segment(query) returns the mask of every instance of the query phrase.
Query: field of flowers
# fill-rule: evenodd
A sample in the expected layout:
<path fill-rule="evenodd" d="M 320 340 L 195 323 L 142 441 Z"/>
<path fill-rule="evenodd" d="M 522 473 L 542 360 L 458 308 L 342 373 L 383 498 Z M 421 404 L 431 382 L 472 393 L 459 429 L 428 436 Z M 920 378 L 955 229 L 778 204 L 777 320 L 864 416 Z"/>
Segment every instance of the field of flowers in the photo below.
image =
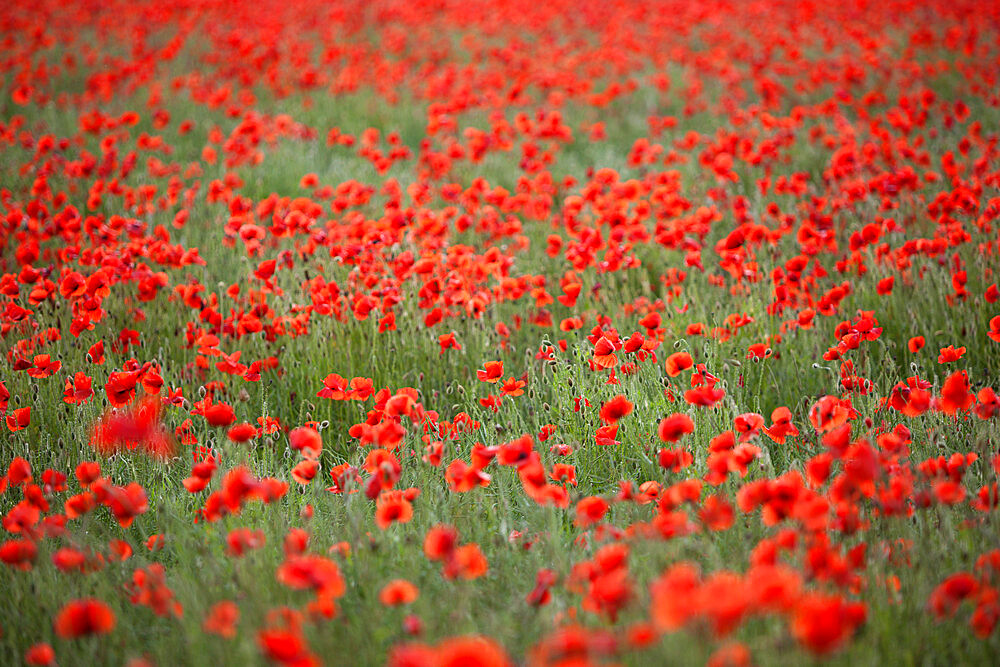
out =
<path fill-rule="evenodd" d="M 0 665 L 390 665 L 394 667 L 538 665 L 996 664 L 1000 648 L 1000 3 L 971 0 L 699 0 L 255 0 L 9 0 L 0 11 L 0 516 Z"/>

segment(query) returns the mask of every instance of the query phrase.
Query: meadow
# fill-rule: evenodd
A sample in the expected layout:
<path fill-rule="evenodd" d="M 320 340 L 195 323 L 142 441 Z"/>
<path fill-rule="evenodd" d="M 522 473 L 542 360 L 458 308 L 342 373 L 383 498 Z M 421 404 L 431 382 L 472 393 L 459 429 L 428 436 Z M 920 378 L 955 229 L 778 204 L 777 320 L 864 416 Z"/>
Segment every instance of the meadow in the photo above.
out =
<path fill-rule="evenodd" d="M 995 664 L 1000 653 L 1000 288 L 1000 3 L 971 1 L 490 0 L 10 1 L 0 13 L 0 481 L 0 663 L 11 665 L 380 665 L 422 667 L 636 665 Z"/>

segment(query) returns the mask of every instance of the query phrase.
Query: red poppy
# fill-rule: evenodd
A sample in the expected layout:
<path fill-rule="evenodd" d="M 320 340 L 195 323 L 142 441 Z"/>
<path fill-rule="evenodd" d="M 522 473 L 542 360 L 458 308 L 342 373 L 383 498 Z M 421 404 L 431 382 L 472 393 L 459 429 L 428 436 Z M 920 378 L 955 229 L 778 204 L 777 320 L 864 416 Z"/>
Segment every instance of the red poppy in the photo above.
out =
<path fill-rule="evenodd" d="M 483 369 L 477 371 L 477 378 L 481 381 L 491 383 L 496 383 L 502 378 L 503 372 L 503 361 L 489 361 L 484 363 Z"/>
<path fill-rule="evenodd" d="M 614 367 L 618 362 L 618 358 L 614 353 L 616 349 L 615 343 L 606 336 L 601 336 L 595 344 L 593 360 L 594 364 L 599 368 L 605 369 Z"/>
<path fill-rule="evenodd" d="M 7 540 L 6 542 L 0 544 L 0 561 L 10 566 L 23 570 L 30 570 L 37 556 L 37 546 L 33 541 L 26 539 Z"/>
<path fill-rule="evenodd" d="M 87 355 L 89 362 L 98 365 L 102 365 L 105 361 L 105 354 L 103 340 L 99 340 L 89 348 Z"/>
<path fill-rule="evenodd" d="M 791 411 L 786 407 L 782 406 L 775 409 L 771 414 L 772 427 L 763 429 L 766 435 L 775 442 L 779 444 L 783 444 L 788 436 L 797 436 L 800 434 L 798 430 L 791 421 Z"/>
<path fill-rule="evenodd" d="M 940 349 L 940 353 L 938 359 L 938 364 L 944 364 L 956 361 L 962 357 L 966 351 L 965 347 L 956 348 L 953 346 L 948 346 L 948 347 Z"/>
<path fill-rule="evenodd" d="M 442 525 L 440 524 L 433 527 L 426 533 L 423 547 L 426 557 L 431 560 L 440 560 L 450 558 L 456 548 L 458 539 L 458 534 L 455 528 L 449 525 Z"/>
<path fill-rule="evenodd" d="M 120 407 L 128 404 L 135 395 L 136 386 L 139 381 L 139 372 L 124 372 L 116 371 L 111 373 L 105 387 L 107 397 L 112 406 Z"/>
<path fill-rule="evenodd" d="M 419 590 L 410 582 L 404 579 L 395 579 L 386 584 L 379 592 L 379 599 L 382 604 L 386 606 L 398 606 L 411 603 L 416 600 L 419 594 Z"/>
<path fill-rule="evenodd" d="M 683 371 L 693 367 L 693 361 L 691 355 L 686 352 L 676 352 L 667 357 L 665 364 L 665 369 L 668 376 L 675 377 Z"/>
<path fill-rule="evenodd" d="M 975 401 L 975 397 L 970 391 L 968 376 L 965 371 L 959 371 L 948 376 L 942 385 L 941 394 L 938 404 L 939 409 L 947 414 L 952 414 L 969 409 Z"/>
<path fill-rule="evenodd" d="M 92 387 L 92 381 L 90 377 L 81 372 L 77 372 L 72 379 L 67 378 L 65 383 L 64 396 L 64 402 L 72 404 L 86 404 L 94 394 Z"/>
<path fill-rule="evenodd" d="M 609 508 L 607 501 L 600 497 L 593 496 L 584 498 L 577 502 L 576 507 L 576 516 L 575 525 L 582 527 L 586 527 L 598 522 L 604 517 Z"/>
<path fill-rule="evenodd" d="M 607 423 L 613 423 L 618 421 L 629 414 L 633 411 L 633 404 L 623 395 L 618 395 L 608 401 L 601 407 L 600 414 L 601 419 Z"/>
<path fill-rule="evenodd" d="M 518 380 L 513 377 L 511 377 L 504 381 L 501 387 L 501 391 L 504 396 L 509 396 L 514 397 L 524 395 L 523 387 L 526 387 L 526 382 L 522 380 Z"/>
<path fill-rule="evenodd" d="M 11 415 L 6 415 L 6 422 L 8 429 L 12 432 L 20 431 L 30 425 L 31 411 L 31 406 L 14 410 Z"/>
<path fill-rule="evenodd" d="M 443 572 L 445 578 L 452 579 L 458 577 L 469 580 L 476 579 L 486 574 L 488 570 L 488 563 L 478 544 L 474 543 L 460 546 L 455 549 L 450 558 L 446 560 Z"/>
<path fill-rule="evenodd" d="M 56 665 L 55 653 L 52 647 L 46 643 L 38 643 L 29 648 L 24 657 L 25 663 L 29 665 L 43 666 Z"/>
<path fill-rule="evenodd" d="M 169 459 L 176 451 L 176 442 L 170 433 L 166 431 L 161 421 L 163 406 L 158 398 L 147 396 L 124 410 L 109 409 L 94 426 L 91 433 L 90 444 L 97 452 L 107 456 L 118 452 L 137 451 L 162 460 Z"/>
<path fill-rule="evenodd" d="M 226 600 L 217 603 L 210 608 L 203 622 L 202 627 L 205 632 L 211 633 L 227 639 L 233 639 L 236 635 L 236 626 L 240 617 L 239 607 L 234 602 Z"/>
<path fill-rule="evenodd" d="M 278 581 L 289 588 L 300 590 L 308 589 L 325 596 L 336 597 L 342 596 L 346 590 L 346 586 L 338 565 L 333 561 L 319 556 L 299 555 L 294 555 L 287 558 L 279 567 L 276 574 Z"/>
<path fill-rule="evenodd" d="M 304 459 L 295 465 L 291 472 L 293 479 L 300 485 L 307 485 L 316 475 L 319 471 L 319 465 L 318 461 L 311 459 Z"/>
<path fill-rule="evenodd" d="M 694 422 L 688 415 L 680 413 L 676 413 L 661 420 L 658 427 L 658 434 L 661 440 L 665 442 L 675 442 L 680 439 L 683 435 L 693 432 L 694 428 Z"/>
<path fill-rule="evenodd" d="M 289 434 L 289 445 L 294 450 L 302 452 L 303 456 L 314 458 L 318 457 L 322 451 L 323 447 L 322 437 L 316 429 L 307 426 L 303 426 L 292 430 Z"/>
<path fill-rule="evenodd" d="M 258 437 L 258 428 L 248 423 L 240 423 L 233 426 L 227 431 L 227 436 L 232 442 L 242 443 Z"/>
<path fill-rule="evenodd" d="M 990 318 L 989 325 L 989 330 L 987 333 L 988 337 L 995 342 L 1000 342 L 1000 315 Z"/>
<path fill-rule="evenodd" d="M 413 517 L 413 509 L 411 504 L 404 496 L 401 490 L 382 491 L 377 498 L 375 521 L 377 526 L 385 531 L 392 523 L 408 523 Z"/>
<path fill-rule="evenodd" d="M 59 637 L 69 639 L 92 634 L 106 634 L 112 631 L 116 624 L 116 617 L 110 607 L 100 600 L 94 599 L 82 599 L 71 602 L 64 606 L 54 619 L 54 630 Z"/>
<path fill-rule="evenodd" d="M 702 407 L 710 407 L 721 401 L 725 394 L 724 390 L 714 386 L 705 385 L 700 387 L 686 391 L 684 397 L 687 402 L 692 405 Z"/>
<path fill-rule="evenodd" d="M 854 632 L 856 627 L 865 622 L 867 613 L 864 604 L 846 602 L 838 595 L 828 596 L 816 592 L 804 596 L 796 605 L 793 611 L 791 626 L 792 633 L 801 644 L 817 655 L 826 655 L 840 647 Z"/>
<path fill-rule="evenodd" d="M 829 431 L 842 425 L 850 418 L 851 409 L 835 396 L 824 396 L 810 407 L 809 418 L 815 429 L 821 433 Z"/>
<path fill-rule="evenodd" d="M 28 375 L 37 378 L 43 378 L 48 377 L 60 370 L 62 365 L 60 361 L 54 360 L 47 354 L 41 354 L 35 356 L 33 360 L 33 367 L 27 369 Z"/>
<path fill-rule="evenodd" d="M 235 422 L 235 414 L 233 408 L 227 404 L 223 403 L 209 405 L 203 411 L 203 415 L 209 425 L 215 427 L 225 427 L 229 426 Z"/>

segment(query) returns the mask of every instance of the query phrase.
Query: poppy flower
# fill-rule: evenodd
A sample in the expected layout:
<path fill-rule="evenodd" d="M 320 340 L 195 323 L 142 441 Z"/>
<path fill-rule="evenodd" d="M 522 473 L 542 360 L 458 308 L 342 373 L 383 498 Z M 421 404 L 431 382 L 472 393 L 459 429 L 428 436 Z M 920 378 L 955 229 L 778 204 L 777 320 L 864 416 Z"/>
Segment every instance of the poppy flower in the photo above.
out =
<path fill-rule="evenodd" d="M 99 340 L 91 346 L 88 351 L 87 356 L 89 362 L 96 365 L 102 365 L 105 361 L 105 353 L 103 340 Z"/>
<path fill-rule="evenodd" d="M 975 401 L 975 397 L 970 391 L 968 375 L 965 371 L 959 371 L 948 376 L 942 385 L 941 394 L 938 404 L 939 409 L 946 414 L 952 414 L 969 409 Z"/>
<path fill-rule="evenodd" d="M 749 667 L 753 664 L 750 651 L 746 645 L 739 642 L 732 642 L 724 645 L 715 650 L 709 658 L 707 663 L 707 667 Z"/>
<path fill-rule="evenodd" d="M 257 437 L 257 428 L 251 424 L 247 423 L 242 423 L 232 426 L 227 433 L 227 437 L 232 441 L 238 443 L 246 442 Z"/>
<path fill-rule="evenodd" d="M 113 515 L 122 528 L 128 528 L 133 522 L 135 517 L 145 513 L 149 509 L 147 496 L 144 488 L 136 482 L 132 482 L 124 487 L 109 486 L 101 490 L 99 497 L 104 496 L 101 502 L 109 507 Z"/>
<path fill-rule="evenodd" d="M 658 577 L 650 587 L 650 611 L 653 623 L 660 631 L 674 631 L 683 627 L 698 611 L 698 602 L 696 593 L 702 583 L 700 573 L 695 565 L 684 561 L 671 566 Z"/>
<path fill-rule="evenodd" d="M 98 452 L 107 456 L 118 452 L 138 451 L 149 456 L 163 460 L 169 459 L 174 454 L 177 445 L 171 434 L 166 431 L 161 421 L 163 408 L 162 403 L 158 398 L 147 396 L 123 410 L 109 409 L 91 429 L 90 445 Z"/>
<path fill-rule="evenodd" d="M 629 414 L 633 411 L 633 404 L 623 395 L 618 395 L 608 401 L 601 407 L 600 414 L 601 419 L 607 423 L 613 423 L 618 421 Z"/>
<path fill-rule="evenodd" d="M 386 584 L 379 592 L 379 599 L 382 604 L 386 606 L 398 606 L 411 603 L 416 600 L 419 594 L 419 590 L 410 582 L 404 579 L 395 579 Z"/>
<path fill-rule="evenodd" d="M 295 465 L 291 473 L 294 480 L 301 485 L 307 485 L 315 476 L 319 470 L 319 465 L 318 461 L 310 459 L 304 459 Z"/>
<path fill-rule="evenodd" d="M 202 627 L 204 631 L 228 639 L 236 637 L 236 626 L 240 617 L 239 607 L 234 602 L 226 600 L 214 604 L 209 610 L 203 622 Z"/>
<path fill-rule="evenodd" d="M 919 350 L 923 348 L 925 344 L 925 340 L 923 336 L 916 336 L 911 338 L 910 338 L 907 345 L 908 349 L 911 353 L 916 354 Z"/>
<path fill-rule="evenodd" d="M 490 476 L 482 472 L 482 470 L 474 465 L 470 466 L 461 459 L 455 459 L 447 468 L 445 472 L 445 478 L 450 488 L 453 492 L 460 493 L 467 492 L 475 488 L 488 486 L 491 480 Z"/>
<path fill-rule="evenodd" d="M 52 556 L 53 565 L 62 572 L 82 571 L 87 559 L 86 554 L 76 549 L 65 547 L 56 551 Z"/>
<path fill-rule="evenodd" d="M 515 379 L 514 377 L 509 377 L 501 386 L 501 395 L 513 397 L 524 395 L 523 389 L 526 385 L 525 381 Z"/>
<path fill-rule="evenodd" d="M 54 628 L 57 635 L 65 640 L 93 634 L 106 634 L 112 631 L 116 624 L 116 618 L 114 613 L 108 605 L 98 599 L 81 599 L 69 603 L 63 607 L 54 619 Z"/>
<path fill-rule="evenodd" d="M 268 659 L 283 665 L 309 667 L 320 664 L 318 658 L 312 654 L 306 641 L 297 626 L 292 625 L 287 627 L 266 627 L 257 632 L 257 642 L 261 651 Z"/>
<path fill-rule="evenodd" d="M 215 427 L 225 427 L 229 426 L 235 422 L 235 414 L 233 408 L 227 404 L 223 403 L 209 405 L 203 411 L 203 415 L 209 425 Z"/>
<path fill-rule="evenodd" d="M 31 411 L 31 406 L 14 410 L 11 415 L 6 415 L 6 423 L 9 431 L 14 432 L 22 430 L 30 425 Z"/>
<path fill-rule="evenodd" d="M 455 333 L 441 334 L 438 339 L 440 349 L 440 354 L 444 354 L 445 350 L 450 349 L 460 350 L 462 349 L 461 345 L 457 342 Z"/>
<path fill-rule="evenodd" d="M 661 440 L 665 442 L 675 442 L 680 439 L 683 435 L 693 432 L 694 428 L 694 422 L 688 415 L 680 413 L 676 413 L 661 420 L 658 427 L 658 434 Z"/>
<path fill-rule="evenodd" d="M 423 548 L 427 558 L 431 560 L 443 560 L 451 557 L 457 545 L 458 538 L 458 534 L 455 528 L 449 525 L 438 524 L 429 529 L 425 536 Z"/>
<path fill-rule="evenodd" d="M 266 539 L 263 531 L 258 530 L 254 531 L 248 528 L 236 528 L 229 532 L 226 540 L 227 546 L 226 551 L 227 555 L 234 557 L 241 557 L 250 550 L 254 550 L 264 546 Z"/>
<path fill-rule="evenodd" d="M 489 383 L 496 383 L 503 377 L 503 361 L 489 361 L 484 363 L 483 369 L 477 371 L 477 378 L 481 381 Z"/>
<path fill-rule="evenodd" d="M 411 504 L 404 496 L 403 491 L 393 490 L 381 492 L 377 500 L 375 520 L 376 524 L 380 529 L 385 530 L 393 523 L 408 523 L 413 517 L 413 509 Z"/>
<path fill-rule="evenodd" d="M 303 554 L 307 549 L 310 537 L 309 532 L 301 528 L 291 528 L 285 536 L 283 542 L 283 549 L 286 557 Z"/>
<path fill-rule="evenodd" d="M 676 352 L 667 357 L 665 361 L 665 370 L 668 376 L 673 377 L 678 376 L 681 372 L 690 368 L 694 365 L 691 355 L 686 352 Z"/>
<path fill-rule="evenodd" d="M 82 372 L 77 372 L 72 379 L 66 378 L 64 393 L 64 402 L 71 404 L 85 404 L 94 395 L 91 378 Z"/>
<path fill-rule="evenodd" d="M 829 431 L 842 425 L 850 418 L 851 410 L 837 397 L 828 395 L 821 398 L 810 408 L 809 418 L 817 432 L 822 433 Z"/>
<path fill-rule="evenodd" d="M 772 426 L 769 428 L 763 428 L 764 432 L 770 439 L 779 444 L 783 444 L 788 436 L 798 436 L 800 433 L 791 421 L 791 412 L 787 407 L 781 406 L 772 411 L 771 416 Z"/>
<path fill-rule="evenodd" d="M 480 667 L 512 667 L 513 664 L 502 647 L 493 640 L 482 636 L 473 635 L 445 639 L 432 648 L 419 644 L 411 644 L 394 647 L 389 656 L 387 667 L 408 667 L 412 665 L 434 665 L 442 667 L 457 667 L 465 665 Z"/>
<path fill-rule="evenodd" d="M 132 556 L 133 552 L 131 545 L 124 541 L 115 539 L 110 541 L 108 545 L 109 553 L 108 560 L 117 561 L 123 561 L 127 560 Z"/>
<path fill-rule="evenodd" d="M 975 412 L 980 419 L 991 419 L 1000 415 L 1000 398 L 992 388 L 985 387 L 977 393 L 976 398 Z"/>
<path fill-rule="evenodd" d="M 811 593 L 804 596 L 796 605 L 792 613 L 791 624 L 792 634 L 802 645 L 815 654 L 822 656 L 833 652 L 843 644 L 865 620 L 867 615 L 866 608 L 863 603 L 847 602 L 837 595 L 830 596 L 819 593 Z"/>
<path fill-rule="evenodd" d="M 130 372 L 116 371 L 111 373 L 105 387 L 107 397 L 112 406 L 120 407 L 128 404 L 135 395 L 136 387 L 139 381 L 139 374 L 136 372 Z"/>
<path fill-rule="evenodd" d="M 23 570 L 30 570 L 37 556 L 37 546 L 33 541 L 26 539 L 13 539 L 0 544 L 0 561 L 12 567 Z"/>
<path fill-rule="evenodd" d="M 595 344 L 593 360 L 594 364 L 599 368 L 605 369 L 614 367 L 618 363 L 618 358 L 614 353 L 616 349 L 615 344 L 606 336 L 601 336 Z"/>
<path fill-rule="evenodd" d="M 595 441 L 598 446 L 617 446 L 621 444 L 616 438 L 618 433 L 619 425 L 616 423 L 611 423 L 597 428 L 595 435 Z"/>
<path fill-rule="evenodd" d="M 488 563 L 478 544 L 472 543 L 456 548 L 449 559 L 445 563 L 443 574 L 446 579 L 453 579 L 457 577 L 468 580 L 476 579 L 486 574 L 488 570 Z"/>
<path fill-rule="evenodd" d="M 32 470 L 29 461 L 22 457 L 18 456 L 13 458 L 8 466 L 6 481 L 9 486 L 15 488 L 32 481 Z"/>
<path fill-rule="evenodd" d="M 25 663 L 29 665 L 42 666 L 46 666 L 55 665 L 55 653 L 51 645 L 44 643 L 38 643 L 29 648 L 24 657 Z"/>
<path fill-rule="evenodd" d="M 989 330 L 987 333 L 988 337 L 995 342 L 1000 342 L 1000 315 L 990 318 L 989 325 Z"/>
<path fill-rule="evenodd" d="M 318 594 L 333 597 L 341 597 L 347 589 L 339 567 L 334 561 L 319 556 L 303 555 L 294 555 L 287 558 L 278 568 L 276 574 L 277 580 L 287 587 L 298 590 L 313 590 Z"/>
<path fill-rule="evenodd" d="M 938 359 L 938 363 L 941 364 L 951 363 L 961 358 L 967 350 L 964 346 L 956 349 L 953 345 L 940 349 L 940 353 Z"/>
<path fill-rule="evenodd" d="M 647 339 L 639 332 L 634 332 L 630 338 L 623 343 L 623 349 L 628 353 L 635 353 L 643 349 Z"/>
<path fill-rule="evenodd" d="M 349 384 L 346 378 L 344 378 L 337 374 L 331 373 L 323 380 L 324 388 L 317 392 L 318 397 L 334 400 L 347 400 L 349 393 Z"/>
<path fill-rule="evenodd" d="M 302 452 L 303 456 L 314 458 L 319 456 L 323 448 L 322 438 L 319 432 L 315 429 L 307 426 L 303 426 L 292 430 L 289 434 L 289 445 L 294 450 Z"/>
<path fill-rule="evenodd" d="M 698 513 L 699 518 L 711 530 L 717 531 L 726 530 L 732 526 L 734 522 L 734 512 L 732 507 L 722 495 L 713 495 L 706 498 L 701 507 Z"/>
<path fill-rule="evenodd" d="M 711 407 L 720 401 L 726 395 L 723 389 L 713 386 L 705 385 L 694 389 L 687 390 L 684 394 L 685 401 L 692 405 L 700 407 Z"/>
<path fill-rule="evenodd" d="M 584 498 L 577 502 L 576 507 L 576 519 L 574 523 L 579 527 L 586 527 L 594 524 L 602 520 L 609 508 L 607 501 L 600 497 L 593 496 Z"/>
<path fill-rule="evenodd" d="M 659 465 L 666 470 L 676 473 L 692 464 L 694 460 L 693 455 L 689 452 L 683 449 L 660 449 L 657 456 L 657 460 Z"/>
<path fill-rule="evenodd" d="M 46 378 L 57 372 L 61 369 L 62 365 L 60 361 L 51 359 L 50 355 L 46 354 L 35 355 L 33 362 L 33 367 L 27 369 L 27 374 L 32 377 L 39 378 Z"/>
<path fill-rule="evenodd" d="M 972 597 L 980 590 L 980 583 L 971 573 L 961 572 L 950 576 L 935 588 L 928 601 L 928 607 L 938 619 L 954 615 L 960 605 L 963 601 Z"/>
<path fill-rule="evenodd" d="M 763 416 L 756 413 L 744 413 L 734 418 L 734 429 L 739 435 L 739 442 L 746 442 L 755 437 L 764 426 L 764 420 Z"/>

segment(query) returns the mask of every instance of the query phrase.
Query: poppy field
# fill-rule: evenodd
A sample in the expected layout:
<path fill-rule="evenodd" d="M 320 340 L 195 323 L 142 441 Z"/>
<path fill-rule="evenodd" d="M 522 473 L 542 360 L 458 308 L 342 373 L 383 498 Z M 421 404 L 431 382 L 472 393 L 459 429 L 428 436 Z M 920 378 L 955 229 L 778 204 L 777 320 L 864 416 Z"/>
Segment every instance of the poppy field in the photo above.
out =
<path fill-rule="evenodd" d="M 484 0 L 10 1 L 0 11 L 0 651 L 3 665 L 389 665 L 393 667 L 601 665 L 996 664 L 1000 639 L 1000 3 L 972 1 Z"/>

